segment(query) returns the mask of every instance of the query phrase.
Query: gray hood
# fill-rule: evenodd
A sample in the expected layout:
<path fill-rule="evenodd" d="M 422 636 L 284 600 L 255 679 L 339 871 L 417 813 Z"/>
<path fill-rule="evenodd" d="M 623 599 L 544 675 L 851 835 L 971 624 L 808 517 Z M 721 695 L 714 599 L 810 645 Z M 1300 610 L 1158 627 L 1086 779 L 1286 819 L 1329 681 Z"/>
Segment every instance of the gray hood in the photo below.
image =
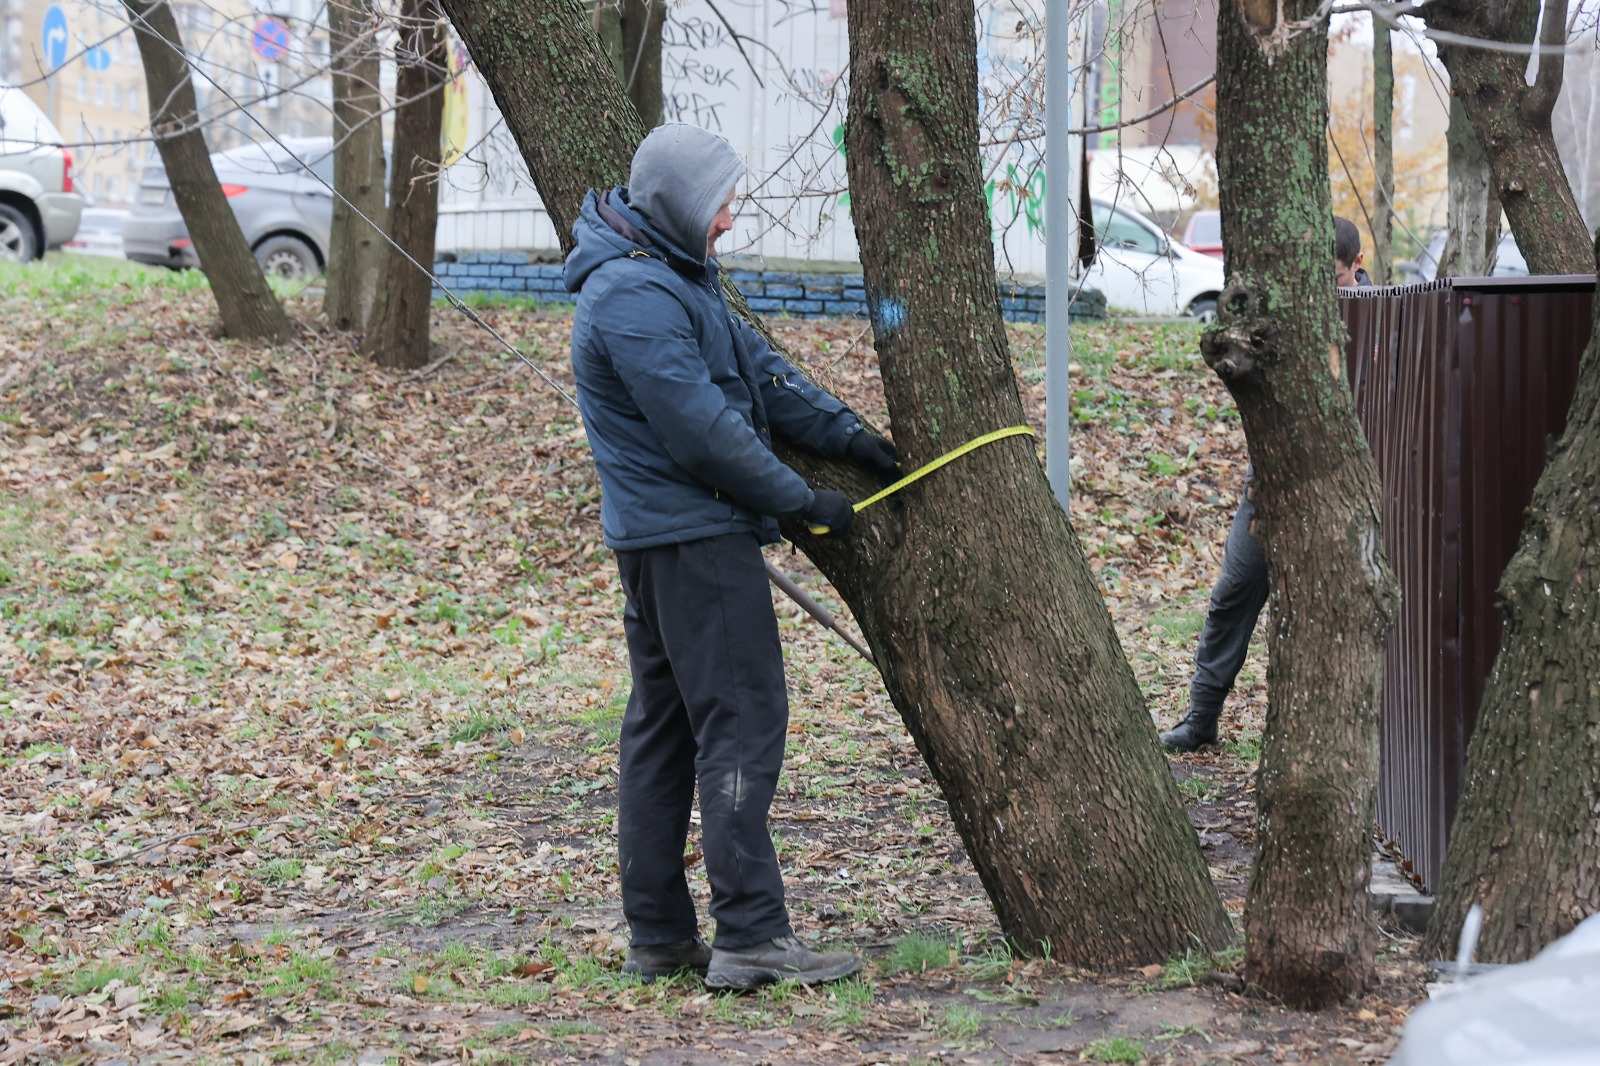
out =
<path fill-rule="evenodd" d="M 744 162 L 726 138 L 686 123 L 669 123 L 657 127 L 646 136 L 634 154 L 628 183 L 629 201 L 662 234 L 698 260 L 704 261 L 707 233 L 716 214 L 745 171 Z"/>

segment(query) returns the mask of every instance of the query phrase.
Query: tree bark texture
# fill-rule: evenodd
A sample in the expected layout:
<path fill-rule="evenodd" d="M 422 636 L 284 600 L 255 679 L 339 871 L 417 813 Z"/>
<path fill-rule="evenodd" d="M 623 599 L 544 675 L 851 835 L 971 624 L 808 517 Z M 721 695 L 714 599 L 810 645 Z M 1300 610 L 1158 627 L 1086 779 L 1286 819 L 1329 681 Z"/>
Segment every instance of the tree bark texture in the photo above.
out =
<path fill-rule="evenodd" d="M 1559 56 L 1542 55 L 1535 85 L 1526 84 L 1527 56 L 1452 44 L 1438 49 L 1450 77 L 1452 98 L 1460 99 L 1489 158 L 1497 197 L 1532 274 L 1582 274 L 1590 269 L 1588 232 L 1562 166 L 1552 128 L 1552 111 L 1562 83 L 1563 64 Z M 1419 10 L 1428 27 L 1503 42 L 1532 43 L 1539 22 L 1540 0 L 1431 0 Z M 1566 0 L 1549 0 L 1550 15 L 1541 38 L 1547 44 L 1565 43 Z"/>
<path fill-rule="evenodd" d="M 219 184 L 202 131 L 197 124 L 196 98 L 176 21 L 167 0 L 124 0 L 141 58 L 151 113 L 151 125 L 166 174 L 202 271 L 209 282 L 226 336 L 241 339 L 282 339 L 292 334 L 291 322 L 272 293 Z M 178 130 L 188 130 L 175 136 L 166 135 Z"/>
<path fill-rule="evenodd" d="M 1220 947 L 1231 935 L 1097 586 L 1029 446 L 1011 439 L 980 450 L 899 499 L 862 514 L 851 537 L 835 540 L 789 531 L 851 606 L 883 670 L 888 692 L 936 776 L 1007 935 L 1019 949 L 1094 967 L 1162 960 L 1193 946 Z M 879 25 L 858 27 L 851 9 L 852 60 L 851 177 L 877 224 L 861 232 L 888 397 L 903 457 L 916 464 L 987 430 L 1024 422 L 1000 320 L 977 156 L 975 43 L 971 2 L 931 6 L 900 0 L 872 9 Z M 523 150 L 542 200 L 565 237 L 586 189 L 622 181 L 641 131 L 576 0 L 443 0 Z M 864 496 L 873 488 L 859 470 L 780 445 L 779 455 L 812 483 Z M 568 102 L 564 113 L 547 106 L 557 96 Z"/>
<path fill-rule="evenodd" d="M 662 73 L 663 30 L 668 0 L 596 0 L 593 23 L 603 48 L 646 130 L 653 128 L 663 122 L 664 96 Z"/>
<path fill-rule="evenodd" d="M 1361 992 L 1372 967 L 1373 933 L 1367 894 L 1378 760 L 1378 718 L 1384 638 L 1398 598 L 1379 540 L 1376 472 L 1347 391 L 1328 371 L 1344 342 L 1331 282 L 1331 200 L 1327 174 L 1327 17 L 1311 22 L 1318 0 L 1225 0 L 1218 11 L 1218 165 L 1229 282 L 1220 300 L 1219 321 L 1202 337 L 1202 352 L 1238 402 L 1255 471 L 1253 493 L 1272 582 L 1267 721 L 1257 785 L 1260 851 L 1253 871 L 1245 915 L 1247 981 L 1292 1005 L 1315 1007 Z"/>
<path fill-rule="evenodd" d="M 1374 169 L 1375 177 L 1372 222 L 1373 247 L 1369 274 L 1377 285 L 1389 285 L 1393 275 L 1394 158 L 1393 149 L 1394 71 L 1391 32 L 1387 21 L 1377 14 L 1372 16 L 1373 28 Z"/>
<path fill-rule="evenodd" d="M 1425 950 L 1430 958 L 1453 958 L 1462 922 L 1474 901 L 1485 907 L 1477 957 L 1506 964 L 1526 959 L 1600 909 L 1600 505 L 1600 297 L 1596 297 L 1594 325 L 1566 426 L 1537 484 L 1518 547 L 1498 588 L 1504 616 L 1503 637 L 1469 748 L 1466 777 Z M 1600 270 L 1600 241 L 1593 250 Z"/>
<path fill-rule="evenodd" d="M 1190 934 L 1213 946 L 1229 936 L 1146 709 L 1078 540 L 1049 489 L 1032 447 L 1017 439 L 973 453 L 950 478 L 936 479 L 878 519 L 876 533 L 897 545 L 872 589 L 845 592 L 883 665 L 885 682 L 949 802 L 958 829 L 1012 941 L 1031 946 L 1047 940 L 1075 961 L 1123 962 L 1157 957 Z M 852 208 L 889 410 L 900 452 L 912 468 L 990 430 L 1025 422 L 998 303 L 978 144 L 975 16 L 971 0 L 880 0 L 849 7 L 850 75 L 846 145 Z"/>
<path fill-rule="evenodd" d="M 445 29 L 435 0 L 403 0 L 398 38 L 395 49 L 397 68 L 396 95 L 402 102 L 396 114 L 389 198 L 392 237 L 399 248 L 386 246 L 383 271 L 363 345 L 363 352 L 382 366 L 410 368 L 425 366 L 429 359 L 432 282 L 415 264 L 433 268 L 437 225 L 444 82 L 448 78 Z"/>
<path fill-rule="evenodd" d="M 1452 94 L 1447 131 L 1448 159 L 1448 233 L 1436 272 L 1436 277 L 1485 276 L 1489 274 L 1500 237 L 1500 207 L 1488 157 L 1478 139 L 1461 99 Z"/>
<path fill-rule="evenodd" d="M 386 226 L 382 121 L 383 101 L 379 88 L 380 70 L 376 15 L 369 0 L 334 0 L 327 8 L 331 49 L 334 57 L 332 75 L 335 197 L 333 208 L 323 308 L 330 326 L 341 331 L 362 331 L 366 326 L 376 292 L 386 246 L 380 233 L 345 205 L 347 200 L 379 226 Z"/>

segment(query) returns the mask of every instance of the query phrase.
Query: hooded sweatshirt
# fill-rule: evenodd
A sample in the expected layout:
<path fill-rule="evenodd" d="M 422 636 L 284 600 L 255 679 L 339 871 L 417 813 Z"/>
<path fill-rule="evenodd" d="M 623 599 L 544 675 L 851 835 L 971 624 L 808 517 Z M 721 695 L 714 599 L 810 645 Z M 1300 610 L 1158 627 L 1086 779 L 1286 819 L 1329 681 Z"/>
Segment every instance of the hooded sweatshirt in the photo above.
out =
<path fill-rule="evenodd" d="M 570 348 L 579 404 L 602 486 L 602 523 L 608 547 L 633 550 L 750 531 L 768 544 L 779 538 L 776 516 L 796 515 L 812 505 L 814 491 L 770 450 L 773 434 L 829 457 L 843 457 L 861 422 L 841 402 L 806 379 L 724 303 L 715 260 L 705 258 L 705 230 L 687 247 L 636 207 L 630 187 L 588 194 L 573 229 L 575 245 L 565 264 L 565 287 L 578 295 Z M 726 193 L 711 192 L 723 181 L 720 176 L 678 191 L 657 187 L 656 204 L 690 215 L 701 201 L 712 204 L 706 227 Z"/>
<path fill-rule="evenodd" d="M 745 169 L 739 154 L 727 140 L 709 131 L 684 123 L 669 123 L 656 127 L 642 140 L 632 160 L 628 187 L 631 205 L 645 216 L 656 230 L 677 246 L 703 262 L 707 236 L 713 219 L 734 190 Z"/>

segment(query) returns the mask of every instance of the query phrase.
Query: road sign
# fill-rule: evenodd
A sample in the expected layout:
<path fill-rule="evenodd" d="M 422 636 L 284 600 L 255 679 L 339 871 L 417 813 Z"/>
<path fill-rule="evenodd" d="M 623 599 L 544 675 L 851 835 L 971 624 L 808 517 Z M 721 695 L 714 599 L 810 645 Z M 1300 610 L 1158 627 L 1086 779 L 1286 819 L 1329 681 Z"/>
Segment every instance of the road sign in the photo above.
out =
<path fill-rule="evenodd" d="M 66 14 L 60 6 L 52 5 L 46 11 L 42 24 L 43 52 L 47 69 L 52 72 L 66 63 L 68 53 L 69 41 Z"/>
<path fill-rule="evenodd" d="M 252 38 L 252 48 L 259 57 L 269 62 L 276 62 L 287 54 L 289 47 L 289 33 L 287 27 L 280 21 L 274 18 L 265 17 L 258 20 L 254 27 Z"/>

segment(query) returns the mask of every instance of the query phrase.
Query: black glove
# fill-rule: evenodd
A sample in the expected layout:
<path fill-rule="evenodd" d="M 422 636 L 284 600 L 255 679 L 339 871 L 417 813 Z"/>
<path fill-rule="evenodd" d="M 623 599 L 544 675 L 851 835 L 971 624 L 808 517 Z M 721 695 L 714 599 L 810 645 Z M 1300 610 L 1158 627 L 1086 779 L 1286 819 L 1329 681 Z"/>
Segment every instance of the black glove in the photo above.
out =
<path fill-rule="evenodd" d="M 896 480 L 902 475 L 894 445 L 884 438 L 863 428 L 851 436 L 847 448 L 847 454 L 850 459 L 870 472 L 885 485 Z"/>
<path fill-rule="evenodd" d="M 844 536 L 848 534 L 854 519 L 854 509 L 848 498 L 841 492 L 825 489 L 815 489 L 813 503 L 802 512 L 802 517 L 809 525 L 826 526 L 830 536 Z"/>

